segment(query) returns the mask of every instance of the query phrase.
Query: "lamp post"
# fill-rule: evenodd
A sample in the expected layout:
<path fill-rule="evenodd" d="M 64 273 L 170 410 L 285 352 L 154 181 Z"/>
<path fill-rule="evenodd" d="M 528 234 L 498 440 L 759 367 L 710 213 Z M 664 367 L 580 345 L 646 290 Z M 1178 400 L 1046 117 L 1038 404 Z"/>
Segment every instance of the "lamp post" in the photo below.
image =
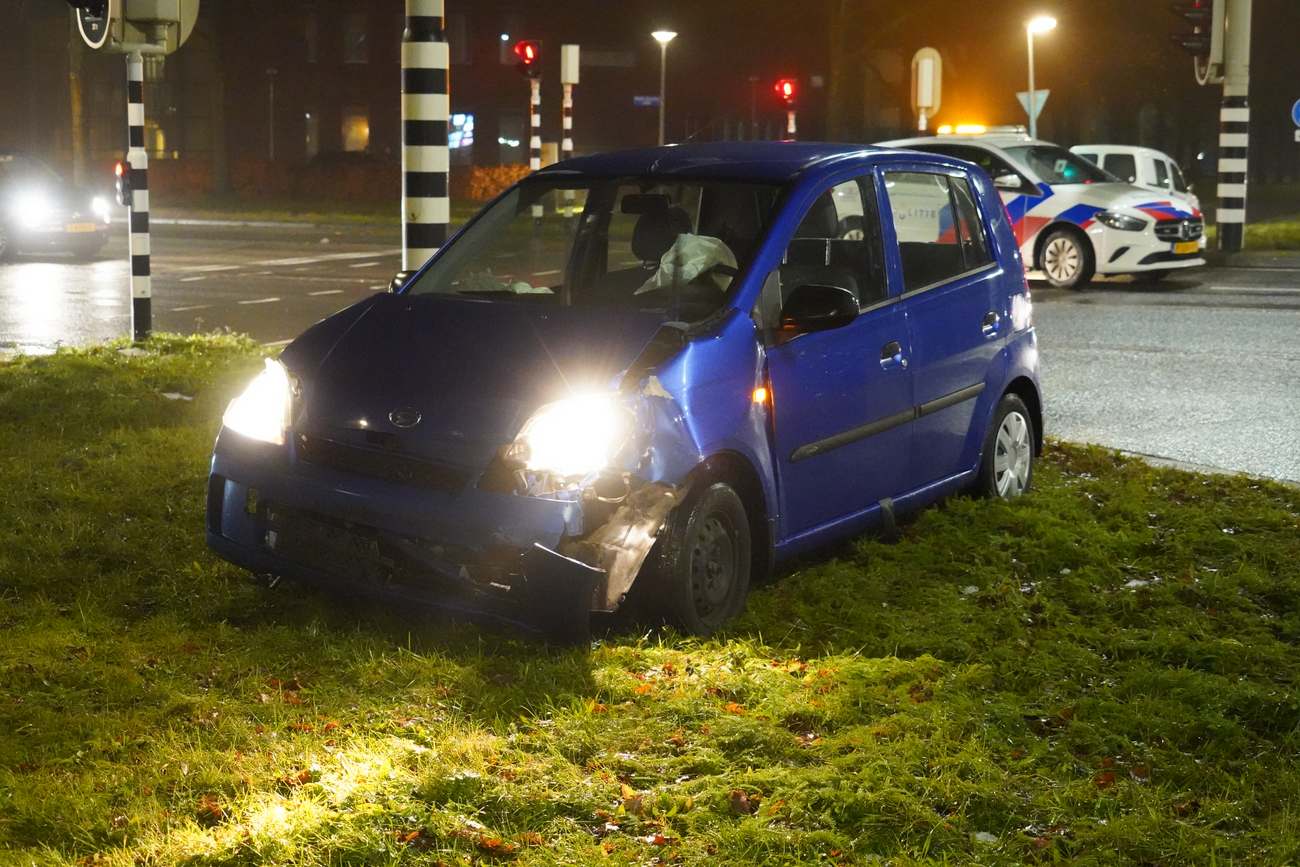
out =
<path fill-rule="evenodd" d="M 1037 139 L 1037 121 L 1038 109 L 1036 97 L 1034 51 L 1034 44 L 1035 36 L 1047 33 L 1056 28 L 1057 20 L 1052 16 L 1040 15 L 1027 22 L 1026 27 L 1028 54 L 1028 98 L 1029 132 L 1031 139 Z"/>
<path fill-rule="evenodd" d="M 665 118 L 666 96 L 666 69 L 668 44 L 678 35 L 675 31 L 665 30 L 656 30 L 650 35 L 660 44 L 661 52 L 659 119 L 658 144 L 662 147 L 665 143 Z"/>

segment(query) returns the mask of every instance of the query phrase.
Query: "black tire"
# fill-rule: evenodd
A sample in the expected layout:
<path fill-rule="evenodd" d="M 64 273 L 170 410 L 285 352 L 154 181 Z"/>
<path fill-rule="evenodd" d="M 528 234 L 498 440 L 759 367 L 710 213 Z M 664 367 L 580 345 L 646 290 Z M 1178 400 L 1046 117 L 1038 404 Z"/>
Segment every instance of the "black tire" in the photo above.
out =
<path fill-rule="evenodd" d="M 651 572 L 651 595 L 664 618 L 684 632 L 703 637 L 710 636 L 743 610 L 748 594 L 752 570 L 752 543 L 749 521 L 744 505 L 735 490 L 724 482 L 715 482 L 697 491 L 672 513 L 655 549 Z"/>
<path fill-rule="evenodd" d="M 978 475 L 972 487 L 972 494 L 987 498 L 1013 499 L 1028 492 L 1032 485 L 1037 433 L 1034 429 L 1034 417 L 1018 395 L 1007 393 L 1000 400 L 985 438 Z M 1010 437 L 1015 440 L 1014 448 L 1007 450 L 1007 441 L 1000 438 L 1004 424 L 1015 413 L 1024 424 L 1022 440 L 1014 431 L 1017 424 L 1011 423 Z M 1004 456 L 1012 453 L 1013 466 L 1006 469 Z M 1013 478 L 1005 478 L 1009 471 Z M 1022 472 L 1019 461 L 1024 461 Z"/>
<path fill-rule="evenodd" d="M 1091 243 L 1082 233 L 1072 229 L 1063 228 L 1052 231 L 1044 241 L 1039 254 L 1039 268 L 1052 286 L 1067 289 L 1080 289 L 1090 282 L 1095 273 L 1095 256 Z"/>

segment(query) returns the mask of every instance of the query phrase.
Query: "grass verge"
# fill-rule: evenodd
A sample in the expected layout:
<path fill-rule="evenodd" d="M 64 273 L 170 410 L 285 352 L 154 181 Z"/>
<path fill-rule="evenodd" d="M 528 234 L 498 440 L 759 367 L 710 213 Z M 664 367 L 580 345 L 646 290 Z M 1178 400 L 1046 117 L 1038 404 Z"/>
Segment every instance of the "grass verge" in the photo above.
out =
<path fill-rule="evenodd" d="M 754 595 L 748 613 L 726 636 L 703 642 L 658 633 L 613 633 L 589 648 L 557 651 L 460 624 L 341 601 L 304 588 L 258 589 L 206 552 L 201 533 L 205 464 L 222 405 L 258 363 L 258 347 L 238 339 L 158 337 L 136 358 L 114 345 L 0 365 L 0 864 L 868 863 L 883 857 L 893 863 L 1290 863 L 1300 858 L 1300 703 L 1296 691 L 1300 623 L 1300 492 L 1258 481 L 1159 470 L 1100 450 L 1053 445 L 1040 466 L 1034 495 L 1011 505 L 954 499 L 913 519 L 896 545 L 866 537 L 798 565 Z"/>

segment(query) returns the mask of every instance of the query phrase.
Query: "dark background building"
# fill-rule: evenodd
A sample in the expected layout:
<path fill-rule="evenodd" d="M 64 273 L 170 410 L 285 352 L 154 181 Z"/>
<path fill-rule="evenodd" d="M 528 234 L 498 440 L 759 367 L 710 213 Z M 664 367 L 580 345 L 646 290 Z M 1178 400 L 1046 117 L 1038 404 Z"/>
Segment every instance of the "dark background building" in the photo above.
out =
<path fill-rule="evenodd" d="M 648 32 L 668 26 L 681 34 L 669 49 L 668 138 L 781 137 L 785 116 L 771 86 L 782 75 L 800 80 L 800 136 L 867 142 L 906 133 L 914 124 L 908 99 L 911 54 L 924 44 L 938 46 L 945 58 L 944 105 L 936 122 L 1024 123 L 1014 94 L 1025 87 L 1024 20 L 1035 11 L 1053 11 L 1061 26 L 1038 44 L 1039 86 L 1053 91 L 1040 126 L 1044 137 L 1067 143 L 1101 141 L 1159 146 L 1190 166 L 1201 153 L 1211 154 L 1217 135 L 1217 88 L 1194 85 L 1190 59 L 1168 40 L 1178 23 L 1165 2 L 971 3 L 954 0 L 765 2 L 755 0 L 526 3 L 515 0 L 448 0 L 447 34 L 451 48 L 454 163 L 462 189 L 467 167 L 526 162 L 527 85 L 514 68 L 513 41 L 528 37 L 544 43 L 544 141 L 559 141 L 559 46 L 567 41 L 582 45 L 582 80 L 576 95 L 575 136 L 578 153 L 654 143 L 658 109 L 643 104 L 658 92 L 659 49 Z M 204 0 L 200 22 L 190 44 L 149 72 L 147 138 L 158 188 L 179 196 L 220 193 L 321 198 L 385 198 L 395 186 L 400 155 L 399 49 L 403 23 L 403 0 Z M 17 33 L 0 58 L 0 149 L 31 150 L 66 171 L 102 176 L 125 147 L 124 61 L 80 48 L 65 5 L 55 0 L 13 0 Z M 1300 54 L 1292 46 L 1300 17 L 1293 0 L 1255 0 L 1252 165 L 1256 183 L 1300 175 L 1300 151 L 1287 113 L 1300 78 Z"/>

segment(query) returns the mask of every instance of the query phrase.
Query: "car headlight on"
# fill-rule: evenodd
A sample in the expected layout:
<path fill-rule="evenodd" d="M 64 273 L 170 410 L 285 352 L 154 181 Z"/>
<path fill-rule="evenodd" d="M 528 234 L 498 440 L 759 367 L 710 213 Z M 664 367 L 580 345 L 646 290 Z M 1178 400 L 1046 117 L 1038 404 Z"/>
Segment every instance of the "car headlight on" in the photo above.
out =
<path fill-rule="evenodd" d="M 29 229 L 36 229 L 48 224 L 55 214 L 54 202 L 45 194 L 38 192 L 28 192 L 19 195 L 14 199 L 10 209 L 13 217 L 22 226 Z"/>
<path fill-rule="evenodd" d="M 625 445 L 632 430 L 632 418 L 630 412 L 618 403 L 614 394 L 572 397 L 546 405 L 536 411 L 522 429 L 511 449 L 511 457 L 522 462 L 528 470 L 549 473 L 566 477 L 582 477 L 608 467 Z"/>
<path fill-rule="evenodd" d="M 1147 221 L 1112 211 L 1102 211 L 1093 216 L 1096 221 L 1110 228 L 1125 231 L 1141 231 L 1147 227 Z"/>
<path fill-rule="evenodd" d="M 102 220 L 106 223 L 110 223 L 111 211 L 109 202 L 104 196 L 95 196 L 91 201 L 90 206 L 93 214 Z"/>
<path fill-rule="evenodd" d="M 230 403 L 223 417 L 223 425 L 227 428 L 249 438 L 276 445 L 284 445 L 285 433 L 290 424 L 294 389 L 288 371 L 280 362 L 268 359 L 263 370 L 249 384 L 241 394 Z"/>

